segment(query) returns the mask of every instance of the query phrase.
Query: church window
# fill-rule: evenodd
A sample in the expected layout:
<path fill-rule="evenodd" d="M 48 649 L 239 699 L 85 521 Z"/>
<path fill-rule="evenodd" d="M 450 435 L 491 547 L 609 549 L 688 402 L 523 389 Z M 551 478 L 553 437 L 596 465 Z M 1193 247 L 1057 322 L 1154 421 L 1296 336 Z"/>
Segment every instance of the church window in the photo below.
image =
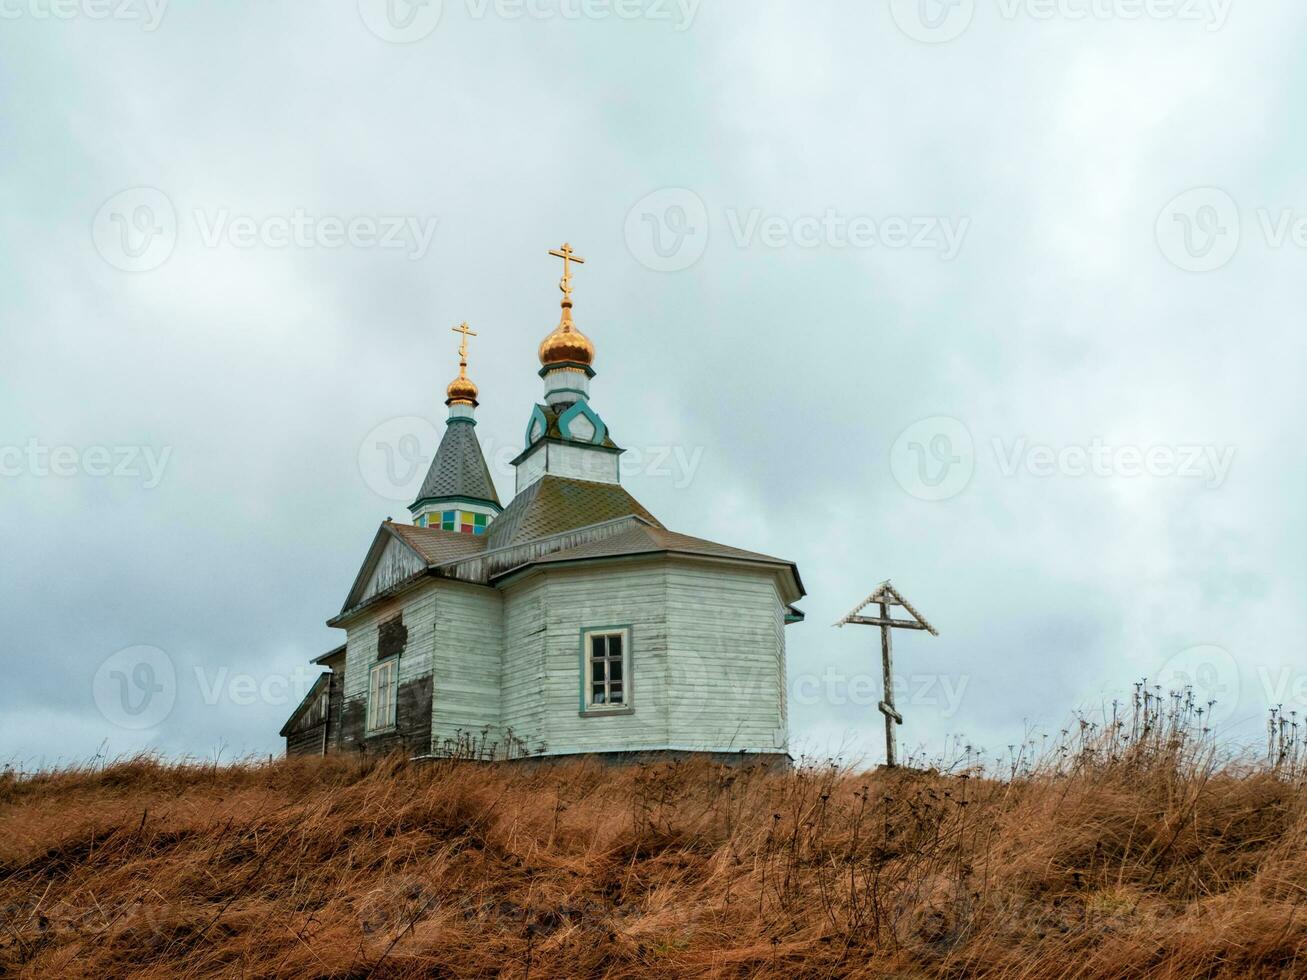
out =
<path fill-rule="evenodd" d="M 367 727 L 369 731 L 379 731 L 394 727 L 397 719 L 397 711 L 398 657 L 393 657 L 375 664 L 370 671 L 367 713 Z"/>
<path fill-rule="evenodd" d="M 584 635 L 586 667 L 586 710 L 601 710 L 628 707 L 631 703 L 629 659 L 629 629 L 611 630 L 588 630 Z"/>

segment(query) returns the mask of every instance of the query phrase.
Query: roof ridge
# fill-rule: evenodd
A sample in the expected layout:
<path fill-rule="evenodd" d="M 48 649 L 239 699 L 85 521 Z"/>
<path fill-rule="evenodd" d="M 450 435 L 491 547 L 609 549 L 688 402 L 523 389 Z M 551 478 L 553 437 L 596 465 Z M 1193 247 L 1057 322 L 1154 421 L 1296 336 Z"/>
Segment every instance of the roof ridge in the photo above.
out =
<path fill-rule="evenodd" d="M 476 559 L 483 559 L 532 544 L 542 544 L 554 539 L 568 537 L 582 532 L 591 531 L 608 526 L 631 522 L 641 524 L 653 530 L 657 527 L 640 515 L 631 514 L 590 525 L 578 527 L 521 542 L 509 544 L 487 549 L 478 555 L 451 559 L 430 567 L 445 567 Z"/>

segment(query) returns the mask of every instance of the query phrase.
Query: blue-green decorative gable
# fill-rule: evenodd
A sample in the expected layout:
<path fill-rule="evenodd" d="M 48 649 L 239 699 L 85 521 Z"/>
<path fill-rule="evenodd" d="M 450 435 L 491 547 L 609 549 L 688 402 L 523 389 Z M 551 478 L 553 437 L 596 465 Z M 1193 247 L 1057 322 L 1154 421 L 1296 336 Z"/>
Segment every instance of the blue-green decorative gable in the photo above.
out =
<path fill-rule="evenodd" d="M 558 424 L 560 431 L 565 438 L 575 441 L 602 444 L 607 436 L 607 426 L 585 401 L 577 401 L 559 417 Z M 572 435 L 571 424 L 582 415 L 592 423 L 595 431 L 592 437 L 585 439 Z"/>
<path fill-rule="evenodd" d="M 548 433 L 549 423 L 541 407 L 537 405 L 533 407 L 533 411 L 526 430 L 524 445 L 529 446 Z M 534 435 L 534 431 L 539 428 L 539 435 Z"/>

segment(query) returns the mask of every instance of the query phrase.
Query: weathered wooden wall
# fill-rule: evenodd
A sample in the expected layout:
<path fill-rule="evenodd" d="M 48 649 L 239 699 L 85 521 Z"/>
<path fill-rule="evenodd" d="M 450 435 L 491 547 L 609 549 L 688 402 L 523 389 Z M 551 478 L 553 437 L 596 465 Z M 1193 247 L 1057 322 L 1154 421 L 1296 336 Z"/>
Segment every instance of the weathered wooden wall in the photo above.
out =
<path fill-rule="evenodd" d="M 698 751 L 726 752 L 744 750 L 751 752 L 783 751 L 787 743 L 784 709 L 785 681 L 784 608 L 770 570 L 672 559 L 668 566 L 669 672 L 668 745 Z"/>
<path fill-rule="evenodd" d="M 503 723 L 546 743 L 549 754 L 602 751 L 636 752 L 663 749 L 703 752 L 782 752 L 786 751 L 784 609 L 771 570 L 656 557 L 601 569 L 550 569 L 506 589 Z M 601 627 L 631 628 L 631 713 L 617 716 L 582 712 L 581 631 Z"/>
<path fill-rule="evenodd" d="M 784 606 L 771 568 L 652 555 L 610 566 L 545 568 L 498 589 L 447 578 L 433 578 L 359 615 L 349 626 L 339 746 L 383 750 L 400 744 L 415 754 L 446 753 L 470 737 L 505 747 L 507 731 L 548 754 L 659 751 L 783 753 L 786 748 Z M 618 715 L 582 710 L 582 631 L 610 627 L 630 628 L 630 712 Z M 377 659 L 378 626 L 400 613 L 409 634 L 399 667 L 400 717 L 395 731 L 370 735 L 364 731 L 369 670 Z"/>
<path fill-rule="evenodd" d="M 386 545 L 358 599 L 360 603 L 425 570 L 428 564 L 411 549 L 398 540 L 392 537 Z"/>
<path fill-rule="evenodd" d="M 343 677 L 341 673 L 328 671 L 314 686 L 313 699 L 305 710 L 286 731 L 286 750 L 288 755 L 316 755 L 335 750 L 340 744 L 343 698 Z M 326 693 L 326 710 L 324 710 L 322 696 Z"/>
<path fill-rule="evenodd" d="M 533 453 L 517 467 L 515 492 L 520 493 L 547 473 L 553 475 L 599 483 L 616 484 L 620 482 L 619 469 L 619 456 L 614 452 L 601 448 L 551 442 L 545 442 L 537 445 Z"/>
<path fill-rule="evenodd" d="M 433 654 L 435 642 L 435 580 L 405 594 L 404 599 L 381 603 L 358 616 L 348 627 L 340 746 L 344 749 L 385 751 L 399 746 L 414 754 L 426 754 L 430 751 L 433 701 Z M 369 734 L 366 729 L 366 710 L 370 668 L 378 661 L 379 625 L 401 614 L 407 631 L 405 648 L 399 658 L 397 722 L 394 730 Z"/>
<path fill-rule="evenodd" d="M 435 633 L 433 655 L 433 752 L 449 754 L 463 736 L 471 735 L 479 740 L 483 729 L 488 729 L 486 740 L 501 743 L 500 716 L 503 633 L 503 596 L 497 589 L 449 580 L 439 580 L 435 590 Z"/>
<path fill-rule="evenodd" d="M 503 637 L 504 649 L 501 672 L 501 722 L 506 732 L 510 727 L 517 737 L 530 740 L 533 747 L 545 737 L 545 705 L 541 696 L 546 674 L 545 634 L 546 626 L 544 612 L 546 589 L 543 577 L 534 577 L 505 590 L 503 606 Z"/>
<path fill-rule="evenodd" d="M 563 753 L 600 750 L 630 751 L 664 745 L 667 734 L 665 706 L 667 633 L 666 574 L 661 560 L 632 562 L 604 569 L 552 569 L 542 576 L 545 582 L 546 670 L 539 697 L 544 705 L 543 736 L 551 752 Z M 600 627 L 630 627 L 630 690 L 632 713 L 621 715 L 583 714 L 581 710 L 582 686 L 581 631 Z"/>

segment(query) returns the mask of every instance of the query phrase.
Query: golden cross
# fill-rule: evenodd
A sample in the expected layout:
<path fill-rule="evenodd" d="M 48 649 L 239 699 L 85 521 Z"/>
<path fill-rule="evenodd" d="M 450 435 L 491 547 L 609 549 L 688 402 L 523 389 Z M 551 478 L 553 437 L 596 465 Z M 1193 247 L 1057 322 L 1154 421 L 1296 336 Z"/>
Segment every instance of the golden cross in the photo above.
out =
<path fill-rule="evenodd" d="M 452 328 L 452 332 L 458 333 L 462 335 L 459 349 L 460 361 L 460 377 L 466 377 L 467 359 L 468 352 L 467 339 L 470 336 L 477 336 L 476 332 L 470 330 L 469 326 L 465 320 L 459 327 Z"/>
<path fill-rule="evenodd" d="M 570 265 L 573 261 L 578 264 L 584 264 L 585 260 L 575 254 L 570 244 L 564 243 L 560 249 L 550 250 L 549 255 L 563 259 L 564 271 L 560 286 L 566 300 L 570 301 L 571 291 L 571 272 Z"/>
<path fill-rule="evenodd" d="M 465 362 L 468 354 L 467 339 L 470 336 L 477 336 L 478 334 L 470 329 L 467 322 L 462 322 L 458 327 L 452 328 L 452 332 L 458 333 L 462 335 L 459 349 L 460 359 Z"/>

